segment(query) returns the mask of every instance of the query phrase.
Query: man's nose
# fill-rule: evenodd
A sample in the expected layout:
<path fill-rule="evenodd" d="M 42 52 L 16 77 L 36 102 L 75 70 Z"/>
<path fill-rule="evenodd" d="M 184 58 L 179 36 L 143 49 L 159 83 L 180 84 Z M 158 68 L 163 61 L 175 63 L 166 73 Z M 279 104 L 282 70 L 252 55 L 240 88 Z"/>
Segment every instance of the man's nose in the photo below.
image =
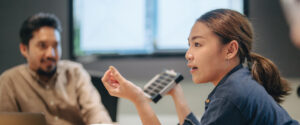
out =
<path fill-rule="evenodd" d="M 54 57 L 55 55 L 55 48 L 51 47 L 49 47 L 46 52 L 46 57 Z"/>

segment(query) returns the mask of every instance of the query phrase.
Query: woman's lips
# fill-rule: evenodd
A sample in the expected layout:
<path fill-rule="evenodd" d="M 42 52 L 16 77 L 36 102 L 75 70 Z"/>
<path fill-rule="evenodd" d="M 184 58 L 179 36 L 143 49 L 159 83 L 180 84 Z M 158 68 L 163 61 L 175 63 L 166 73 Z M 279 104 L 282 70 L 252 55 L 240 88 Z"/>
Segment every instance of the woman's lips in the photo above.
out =
<path fill-rule="evenodd" d="M 196 67 L 192 67 L 190 70 L 191 73 L 195 72 L 198 68 Z"/>

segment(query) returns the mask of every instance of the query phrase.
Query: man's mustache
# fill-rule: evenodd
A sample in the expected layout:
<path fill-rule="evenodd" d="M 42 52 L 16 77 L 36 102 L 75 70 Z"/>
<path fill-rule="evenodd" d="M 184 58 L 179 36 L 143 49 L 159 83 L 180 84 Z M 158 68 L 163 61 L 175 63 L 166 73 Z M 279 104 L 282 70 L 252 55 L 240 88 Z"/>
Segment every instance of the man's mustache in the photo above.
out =
<path fill-rule="evenodd" d="M 52 62 L 56 62 L 57 60 L 54 58 L 49 57 L 45 59 L 41 59 L 41 62 L 52 61 Z"/>

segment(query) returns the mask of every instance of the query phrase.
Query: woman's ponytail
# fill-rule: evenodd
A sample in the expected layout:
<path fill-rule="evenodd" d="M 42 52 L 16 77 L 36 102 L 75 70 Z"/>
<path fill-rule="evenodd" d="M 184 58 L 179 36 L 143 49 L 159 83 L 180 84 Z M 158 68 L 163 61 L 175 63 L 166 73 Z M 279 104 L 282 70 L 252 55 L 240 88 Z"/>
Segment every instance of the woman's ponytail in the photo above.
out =
<path fill-rule="evenodd" d="M 252 63 L 251 69 L 251 72 L 254 79 L 263 86 L 266 90 L 274 99 L 277 103 L 281 103 L 283 101 L 283 97 L 289 94 L 289 92 L 291 89 L 287 81 L 282 77 L 280 75 L 279 71 L 274 63 L 270 60 L 262 56 L 255 53 L 250 53 L 249 58 L 250 56 L 250 62 L 248 63 Z"/>

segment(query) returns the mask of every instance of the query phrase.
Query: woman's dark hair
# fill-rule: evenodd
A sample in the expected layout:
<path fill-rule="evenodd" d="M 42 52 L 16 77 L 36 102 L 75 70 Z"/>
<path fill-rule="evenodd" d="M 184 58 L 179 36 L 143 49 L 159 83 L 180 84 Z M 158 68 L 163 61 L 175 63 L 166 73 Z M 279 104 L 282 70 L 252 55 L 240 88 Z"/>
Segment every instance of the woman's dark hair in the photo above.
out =
<path fill-rule="evenodd" d="M 52 27 L 60 32 L 61 32 L 61 25 L 59 20 L 54 14 L 44 13 L 38 13 L 32 16 L 31 16 L 24 21 L 21 27 L 20 32 L 21 43 L 28 46 L 29 42 L 29 41 L 33 36 L 33 32 L 39 29 L 44 26 Z"/>
<path fill-rule="evenodd" d="M 220 37 L 222 44 L 226 44 L 234 40 L 238 41 L 239 46 L 238 53 L 239 58 L 242 65 L 246 60 L 251 71 L 252 75 L 256 81 L 262 85 L 266 90 L 274 99 L 275 101 L 279 103 L 283 101 L 283 97 L 289 94 L 290 88 L 288 82 L 282 77 L 280 75 L 279 71 L 274 63 L 270 60 L 256 53 L 251 52 L 253 40 L 253 32 L 252 27 L 248 19 L 243 15 L 236 11 L 228 9 L 218 9 L 207 12 L 202 16 L 196 20 L 203 23 L 211 29 L 216 35 Z"/>

